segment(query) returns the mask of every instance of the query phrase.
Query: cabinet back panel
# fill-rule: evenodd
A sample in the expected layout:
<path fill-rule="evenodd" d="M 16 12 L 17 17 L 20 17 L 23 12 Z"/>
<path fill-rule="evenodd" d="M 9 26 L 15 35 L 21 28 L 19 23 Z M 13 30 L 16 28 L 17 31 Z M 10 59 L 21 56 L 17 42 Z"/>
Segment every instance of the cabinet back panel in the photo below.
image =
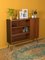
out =
<path fill-rule="evenodd" d="M 21 40 L 26 39 L 26 35 L 19 35 L 21 36 L 16 36 L 12 37 L 12 42 L 20 41 Z"/>
<path fill-rule="evenodd" d="M 24 32 L 23 31 L 23 29 L 21 28 L 12 28 L 12 34 L 16 34 Z"/>
<path fill-rule="evenodd" d="M 18 26 L 18 22 L 16 21 L 12 21 L 12 27 L 17 27 Z"/>

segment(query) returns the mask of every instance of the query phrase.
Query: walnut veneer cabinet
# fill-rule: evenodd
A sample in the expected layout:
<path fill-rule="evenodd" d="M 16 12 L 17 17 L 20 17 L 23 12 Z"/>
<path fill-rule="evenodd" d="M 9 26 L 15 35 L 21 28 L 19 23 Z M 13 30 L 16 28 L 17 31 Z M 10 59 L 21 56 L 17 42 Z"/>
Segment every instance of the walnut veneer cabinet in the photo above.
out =
<path fill-rule="evenodd" d="M 20 19 L 16 20 L 18 19 L 13 20 L 9 20 L 9 19 L 6 20 L 7 28 L 7 42 L 11 44 L 15 44 L 13 43 L 17 44 L 25 42 L 30 40 L 31 41 L 34 39 L 39 37 L 39 18 L 31 18 L 27 19 Z"/>

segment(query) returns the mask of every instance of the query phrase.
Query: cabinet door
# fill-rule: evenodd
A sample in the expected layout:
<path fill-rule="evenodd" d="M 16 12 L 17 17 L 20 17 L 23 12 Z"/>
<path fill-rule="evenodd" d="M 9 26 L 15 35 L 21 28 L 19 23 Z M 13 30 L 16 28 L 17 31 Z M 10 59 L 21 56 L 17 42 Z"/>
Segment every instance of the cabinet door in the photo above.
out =
<path fill-rule="evenodd" d="M 34 39 L 35 37 L 35 19 L 32 19 L 31 17 L 30 22 L 30 39 Z"/>
<path fill-rule="evenodd" d="M 39 19 L 37 18 L 32 19 L 31 17 L 30 22 L 30 39 L 38 38 L 39 36 Z"/>

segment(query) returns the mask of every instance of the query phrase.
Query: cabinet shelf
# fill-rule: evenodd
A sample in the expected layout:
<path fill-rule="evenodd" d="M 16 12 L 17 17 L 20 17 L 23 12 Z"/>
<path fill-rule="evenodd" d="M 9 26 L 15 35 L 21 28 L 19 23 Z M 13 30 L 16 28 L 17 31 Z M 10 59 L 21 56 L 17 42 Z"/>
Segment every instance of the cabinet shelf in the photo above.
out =
<path fill-rule="evenodd" d="M 18 26 L 16 27 L 12 27 L 12 29 L 15 28 L 15 29 L 18 28 L 29 27 L 31 26 Z"/>
<path fill-rule="evenodd" d="M 21 32 L 23 33 L 13 34 L 11 35 L 13 36 L 17 36 L 29 34 L 29 32 Z"/>
<path fill-rule="evenodd" d="M 12 43 L 16 45 L 16 46 L 21 45 L 28 43 L 31 43 L 32 41 L 32 39 L 31 41 L 30 38 L 26 39 L 25 39 L 18 41 Z"/>

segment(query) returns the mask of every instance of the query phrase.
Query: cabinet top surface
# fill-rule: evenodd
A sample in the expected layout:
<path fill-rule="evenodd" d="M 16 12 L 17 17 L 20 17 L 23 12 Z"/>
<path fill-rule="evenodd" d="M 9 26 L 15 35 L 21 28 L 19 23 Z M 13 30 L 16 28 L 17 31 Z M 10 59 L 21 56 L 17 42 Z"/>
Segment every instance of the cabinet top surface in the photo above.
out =
<path fill-rule="evenodd" d="M 13 21 L 21 21 L 24 20 L 22 21 L 33 19 L 40 19 L 38 18 L 30 18 L 26 19 L 20 19 L 10 20 Z M 11 19 L 6 19 L 9 20 Z"/>

